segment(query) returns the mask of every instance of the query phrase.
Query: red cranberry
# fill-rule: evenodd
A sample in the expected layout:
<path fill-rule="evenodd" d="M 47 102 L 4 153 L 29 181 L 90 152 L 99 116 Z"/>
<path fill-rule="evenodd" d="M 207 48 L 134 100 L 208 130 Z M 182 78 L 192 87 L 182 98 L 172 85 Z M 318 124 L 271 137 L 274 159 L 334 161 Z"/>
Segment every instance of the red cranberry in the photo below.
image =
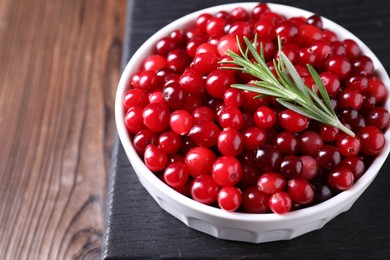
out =
<path fill-rule="evenodd" d="M 263 144 L 266 140 L 266 132 L 264 129 L 254 126 L 246 129 L 243 133 L 243 137 L 244 143 L 247 149 L 251 150 L 255 150 L 255 149 Z"/>
<path fill-rule="evenodd" d="M 346 57 L 338 55 L 336 55 L 329 58 L 326 63 L 326 67 L 327 71 L 329 71 L 335 74 L 341 80 L 345 79 L 349 74 L 351 71 L 351 67 L 352 67 L 349 61 Z"/>
<path fill-rule="evenodd" d="M 258 168 L 262 170 L 264 172 L 272 171 L 276 171 L 279 169 L 282 158 L 282 154 L 281 153 L 275 146 L 271 145 L 263 145 L 259 147 L 255 150 L 255 152 L 254 165 Z"/>
<path fill-rule="evenodd" d="M 335 168 L 329 173 L 328 177 L 328 181 L 330 185 L 334 188 L 338 190 L 344 190 L 348 189 L 353 185 L 354 181 L 354 176 L 350 169 L 346 167 L 340 166 Z"/>
<path fill-rule="evenodd" d="M 314 190 L 312 186 L 309 181 L 303 178 L 295 178 L 297 179 L 292 179 L 288 181 L 287 190 L 288 188 L 288 193 L 290 196 L 293 202 L 298 203 L 303 205 L 308 204 L 312 202 L 314 198 Z"/>
<path fill-rule="evenodd" d="M 309 123 L 308 118 L 289 109 L 287 109 L 282 111 L 278 114 L 278 118 L 281 125 L 285 130 L 292 132 L 300 132 L 304 130 L 308 127 Z"/>
<path fill-rule="evenodd" d="M 244 211 L 248 213 L 265 213 L 268 211 L 269 207 L 268 205 L 269 195 L 266 194 L 258 190 L 257 187 L 253 186 L 248 188 L 243 192 L 242 197 L 242 206 Z"/>
<path fill-rule="evenodd" d="M 390 121 L 390 114 L 387 110 L 387 109 L 380 107 L 375 107 L 368 113 L 365 116 L 367 124 L 370 125 L 374 126 L 379 129 L 382 130 L 384 130 L 388 128 Z"/>
<path fill-rule="evenodd" d="M 191 149 L 190 149 L 185 156 L 185 160 L 184 162 L 189 173 L 192 177 L 195 177 L 199 175 L 211 175 L 212 166 L 217 158 L 214 152 L 206 148 L 202 147 L 196 147 Z"/>
<path fill-rule="evenodd" d="M 241 198 L 241 192 L 238 188 L 232 187 L 224 187 L 219 190 L 217 199 L 219 207 L 227 211 L 235 211 L 240 207 L 242 199 Z"/>
<path fill-rule="evenodd" d="M 167 155 L 161 148 L 154 145 L 150 144 L 146 147 L 144 155 L 144 160 L 145 164 L 148 168 L 149 169 L 154 172 L 160 171 L 164 169 L 166 165 L 168 160 Z"/>
<path fill-rule="evenodd" d="M 361 144 L 361 152 L 366 155 L 376 155 L 380 153 L 383 149 L 386 141 L 383 133 L 377 128 L 373 126 L 367 126 L 362 128 L 357 132 L 357 136 L 360 138 Z"/>
<path fill-rule="evenodd" d="M 239 182 L 241 178 L 242 174 L 242 167 L 239 161 L 235 157 L 231 156 L 220 156 L 214 163 L 211 172 L 213 180 L 220 186 L 225 187 L 229 186 L 233 186 Z"/>
<path fill-rule="evenodd" d="M 170 115 L 169 124 L 171 128 L 176 134 L 181 135 L 185 135 L 189 133 L 193 125 L 193 119 L 190 113 L 185 110 L 176 110 Z"/>
<path fill-rule="evenodd" d="M 200 146 L 202 146 L 208 148 L 213 146 L 217 144 L 219 133 L 220 135 L 220 130 L 216 124 L 212 122 L 202 122 L 194 125 L 191 129 L 189 133 L 189 135 L 194 142 Z"/>
<path fill-rule="evenodd" d="M 185 185 L 187 183 L 189 174 L 184 164 L 180 162 L 170 163 L 165 169 L 164 174 L 164 179 L 167 184 L 172 187 L 181 187 Z"/>
<path fill-rule="evenodd" d="M 274 140 L 274 144 L 280 152 L 284 154 L 285 155 L 293 155 L 297 153 L 298 151 L 298 138 L 291 132 L 285 131 L 281 131 L 283 132 L 278 133 L 275 138 Z"/>
<path fill-rule="evenodd" d="M 218 139 L 217 145 L 219 150 L 223 155 L 236 156 L 240 155 L 242 152 L 244 148 L 244 142 L 242 134 L 237 130 L 233 128 L 226 128 L 219 134 Z"/>
<path fill-rule="evenodd" d="M 301 176 L 303 168 L 303 163 L 299 156 L 292 155 L 288 155 L 282 159 L 280 166 L 280 172 L 284 177 L 288 179 L 297 178 Z"/>
<path fill-rule="evenodd" d="M 258 189 L 263 192 L 267 194 L 271 195 L 279 191 L 283 190 L 286 185 L 287 182 L 284 176 L 279 173 L 273 172 L 267 172 L 259 176 L 259 178 L 257 184 Z"/>
<path fill-rule="evenodd" d="M 299 150 L 302 154 L 308 155 L 315 156 L 318 150 L 324 146 L 324 144 L 323 140 L 319 134 L 313 131 L 308 130 L 301 133 L 298 138 Z"/>
<path fill-rule="evenodd" d="M 212 177 L 208 175 L 198 175 L 193 181 L 191 185 L 191 195 L 194 200 L 207 205 L 211 204 L 217 200 L 218 192 L 218 186 L 214 181 Z"/>
<path fill-rule="evenodd" d="M 344 45 L 346 50 L 346 57 L 350 60 L 352 61 L 353 60 L 359 55 L 361 51 L 360 48 L 354 40 L 350 39 L 345 39 L 343 42 Z"/>
<path fill-rule="evenodd" d="M 277 214 L 282 214 L 286 213 L 290 211 L 292 206 L 292 200 L 290 196 L 287 192 L 281 191 L 276 193 L 275 193 L 270 197 L 269 202 L 269 207 L 272 211 L 273 212 Z"/>
<path fill-rule="evenodd" d="M 126 127 L 129 132 L 133 134 L 137 134 L 140 131 L 145 128 L 142 115 L 143 111 L 143 108 L 141 107 L 132 107 L 127 110 L 124 120 Z"/>

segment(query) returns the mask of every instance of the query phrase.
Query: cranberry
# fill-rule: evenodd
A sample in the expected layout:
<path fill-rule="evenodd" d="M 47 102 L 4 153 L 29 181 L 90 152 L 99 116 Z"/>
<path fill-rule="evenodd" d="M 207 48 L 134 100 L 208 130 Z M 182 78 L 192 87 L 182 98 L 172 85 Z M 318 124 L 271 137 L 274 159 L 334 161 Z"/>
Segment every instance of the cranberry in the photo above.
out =
<path fill-rule="evenodd" d="M 196 19 L 196 25 L 200 31 L 205 32 L 206 32 L 207 24 L 210 19 L 210 18 L 214 17 L 210 14 L 208 13 L 201 13 Z"/>
<path fill-rule="evenodd" d="M 365 116 L 366 121 L 368 125 L 372 125 L 381 130 L 384 130 L 388 128 L 390 121 L 390 114 L 387 110 L 387 109 L 380 107 L 375 107 L 368 113 Z"/>
<path fill-rule="evenodd" d="M 242 105 L 243 101 L 241 92 L 242 92 L 241 90 L 233 88 L 228 88 L 225 92 L 223 97 L 224 103 L 228 106 L 239 107 Z"/>
<path fill-rule="evenodd" d="M 184 164 L 184 163 L 179 162 L 175 162 L 170 164 L 165 168 L 164 175 L 164 179 L 167 184 L 172 187 L 180 187 L 186 184 L 189 176 L 188 172 Z"/>
<path fill-rule="evenodd" d="M 198 175 L 193 181 L 191 185 L 190 192 L 191 190 L 191 195 L 194 200 L 207 205 L 211 204 L 217 200 L 218 192 L 219 187 L 218 186 L 214 181 L 212 177 L 208 175 Z"/>
<path fill-rule="evenodd" d="M 299 26 L 299 32 L 297 37 L 297 41 L 300 45 L 305 46 L 309 46 L 313 41 L 320 40 L 322 37 L 321 29 L 313 25 L 307 24 L 303 24 Z"/>
<path fill-rule="evenodd" d="M 324 124 L 321 124 L 320 129 L 320 134 L 322 139 L 327 142 L 332 142 L 336 140 L 338 138 L 340 130 L 338 128 Z"/>
<path fill-rule="evenodd" d="M 273 212 L 277 214 L 282 214 L 286 213 L 290 211 L 292 206 L 292 200 L 290 196 L 287 192 L 281 191 L 276 193 L 275 193 L 270 197 L 269 202 L 269 207 L 272 211 Z"/>
<path fill-rule="evenodd" d="M 240 207 L 241 203 L 241 192 L 238 188 L 232 187 L 224 187 L 219 190 L 217 199 L 219 207 L 227 211 L 235 211 Z"/>
<path fill-rule="evenodd" d="M 217 69 L 217 64 L 219 60 L 216 54 L 205 52 L 207 53 L 202 53 L 196 54 L 193 61 L 191 65 L 195 70 L 202 74 L 206 75 L 213 71 Z"/>
<path fill-rule="evenodd" d="M 184 103 L 186 94 L 180 84 L 176 83 L 171 83 L 167 85 L 166 85 L 163 90 L 162 95 L 163 98 L 171 110 L 175 110 L 181 108 Z"/>
<path fill-rule="evenodd" d="M 205 106 L 201 106 L 196 108 L 195 109 L 192 113 L 193 121 L 194 123 L 207 122 L 212 122 L 215 120 L 214 111 L 209 107 Z"/>
<path fill-rule="evenodd" d="M 358 89 L 354 88 L 347 88 L 343 90 L 342 90 L 340 94 L 338 95 L 338 99 L 337 103 L 339 107 L 340 108 L 352 108 L 356 110 L 360 109 L 363 103 L 363 96 Z"/>
<path fill-rule="evenodd" d="M 269 129 L 274 126 L 275 123 L 277 118 L 275 113 L 271 108 L 264 106 L 260 106 L 255 112 L 253 117 L 256 125 L 263 129 Z"/>
<path fill-rule="evenodd" d="M 386 141 L 383 133 L 377 128 L 373 126 L 367 126 L 362 128 L 357 132 L 357 136 L 360 138 L 361 144 L 361 152 L 366 155 L 376 155 L 380 153 L 384 147 Z"/>
<path fill-rule="evenodd" d="M 348 59 L 352 61 L 353 60 L 359 55 L 361 51 L 360 48 L 354 40 L 350 39 L 345 39 L 343 42 L 343 43 L 345 47 L 346 52 L 346 56 Z"/>
<path fill-rule="evenodd" d="M 336 97 L 339 92 L 340 88 L 340 82 L 338 78 L 335 74 L 331 72 L 325 71 L 320 74 L 321 81 L 322 81 L 330 97 Z"/>
<path fill-rule="evenodd" d="M 352 67 L 349 61 L 345 56 L 335 55 L 328 59 L 326 63 L 326 67 L 327 71 L 329 71 L 335 74 L 341 80 L 345 79 L 349 74 L 351 71 L 351 67 Z"/>
<path fill-rule="evenodd" d="M 244 148 L 244 142 L 242 134 L 237 130 L 233 128 L 226 128 L 219 134 L 218 139 L 217 145 L 220 152 L 224 155 L 237 156 L 241 154 Z"/>
<path fill-rule="evenodd" d="M 368 87 L 368 81 L 367 77 L 359 75 L 352 75 L 345 80 L 345 84 L 347 88 L 354 88 L 358 90 L 362 93 L 366 92 Z"/>
<path fill-rule="evenodd" d="M 222 99 L 224 95 L 226 90 L 228 90 L 232 84 L 236 83 L 235 77 L 229 72 L 225 70 L 214 70 L 207 76 L 206 83 L 206 88 L 209 95 L 215 98 Z"/>
<path fill-rule="evenodd" d="M 302 173 L 303 167 L 303 163 L 299 156 L 292 155 L 288 155 L 282 159 L 280 166 L 280 172 L 285 178 L 290 179 L 300 177 Z"/>
<path fill-rule="evenodd" d="M 323 169 L 324 170 L 330 170 L 341 163 L 342 158 L 340 153 L 337 149 L 336 147 L 329 145 L 325 145 L 325 146 L 319 149 L 316 156 L 316 159 L 318 163 L 319 168 Z"/>
<path fill-rule="evenodd" d="M 212 37 L 217 36 L 215 37 L 220 37 L 224 35 L 224 29 L 227 23 L 226 19 L 214 17 L 208 20 L 206 28 L 207 34 Z"/>
<path fill-rule="evenodd" d="M 282 154 L 281 153 L 275 146 L 271 145 L 263 145 L 259 147 L 255 150 L 255 152 L 254 165 L 258 168 L 262 170 L 264 172 L 272 171 L 276 171 L 279 169 L 282 158 Z"/>
<path fill-rule="evenodd" d="M 337 35 L 333 32 L 332 31 L 327 29 L 323 29 L 322 33 L 322 37 L 323 39 L 333 43 L 334 42 L 338 40 Z"/>
<path fill-rule="evenodd" d="M 308 127 L 309 123 L 308 118 L 289 109 L 287 109 L 282 111 L 278 114 L 278 118 L 281 125 L 285 130 L 292 132 L 300 132 L 304 130 Z"/>
<path fill-rule="evenodd" d="M 256 20 L 259 20 L 263 14 L 271 12 L 269 6 L 265 3 L 258 3 L 252 10 L 252 18 Z"/>
<path fill-rule="evenodd" d="M 211 172 L 212 166 L 217 158 L 214 152 L 206 148 L 202 147 L 197 147 L 190 149 L 185 156 L 185 164 L 188 170 L 190 175 L 193 177 L 195 177 L 199 175 L 211 175 Z"/>
<path fill-rule="evenodd" d="M 333 50 L 330 42 L 329 42 L 325 40 L 317 40 L 312 43 L 309 48 L 316 58 L 316 62 L 314 65 L 319 68 L 323 68 L 324 66 L 324 64 L 327 60 L 329 58 L 333 55 Z"/>
<path fill-rule="evenodd" d="M 220 112 L 218 116 L 218 121 L 222 128 L 232 128 L 237 129 L 237 130 L 241 128 L 243 124 L 243 117 L 241 112 L 237 107 L 225 106 Z"/>
<path fill-rule="evenodd" d="M 151 55 L 147 57 L 144 61 L 143 68 L 144 71 L 151 71 L 155 72 L 162 68 L 168 67 L 167 66 L 167 62 L 166 58 L 161 55 L 155 54 L 156 55 Z"/>
<path fill-rule="evenodd" d="M 243 137 L 244 143 L 247 149 L 251 150 L 255 150 L 258 147 L 265 143 L 266 139 L 266 132 L 264 129 L 254 126 L 246 129 L 243 133 Z"/>
<path fill-rule="evenodd" d="M 189 57 L 195 57 L 196 53 L 197 50 L 199 46 L 205 42 L 202 38 L 195 38 L 190 40 L 189 40 L 186 45 L 186 52 Z"/>
<path fill-rule="evenodd" d="M 252 31 L 251 24 L 247 22 L 239 21 L 232 24 L 231 25 L 228 32 L 229 34 L 237 36 L 241 38 L 245 37 L 250 38 L 252 35 Z"/>
<path fill-rule="evenodd" d="M 269 196 L 261 191 L 258 190 L 257 187 L 253 186 L 248 188 L 243 192 L 242 197 L 242 206 L 244 211 L 250 213 L 265 213 L 267 212 L 269 208 L 268 204 Z"/>
<path fill-rule="evenodd" d="M 353 60 L 352 67 L 352 71 L 356 74 L 358 74 L 366 76 L 370 76 L 373 74 L 374 70 L 374 66 L 373 61 L 369 57 L 364 55 L 360 55 Z"/>
<path fill-rule="evenodd" d="M 355 181 L 361 177 L 364 173 L 365 169 L 365 165 L 362 159 L 359 157 L 355 155 L 353 156 L 349 156 L 344 158 L 341 165 L 350 169 L 352 172 L 354 176 L 354 179 Z"/>
<path fill-rule="evenodd" d="M 241 178 L 242 174 L 242 167 L 239 161 L 235 157 L 231 156 L 220 156 L 214 163 L 211 172 L 213 180 L 220 186 L 224 187 L 229 186 L 233 186 L 239 182 Z"/>
<path fill-rule="evenodd" d="M 274 39 L 276 35 L 275 34 L 274 24 L 270 21 L 266 20 L 259 20 L 254 26 L 254 33 L 257 34 L 258 37 L 263 38 L 267 38 L 272 40 Z"/>
<path fill-rule="evenodd" d="M 322 28 L 323 25 L 321 16 L 315 14 L 307 18 L 307 24 L 313 25 L 319 28 Z"/>
<path fill-rule="evenodd" d="M 185 35 L 183 31 L 181 30 L 175 30 L 171 32 L 170 37 L 171 38 L 172 38 L 176 45 L 179 46 L 183 45 L 185 41 Z"/>
<path fill-rule="evenodd" d="M 144 108 L 148 103 L 148 99 L 145 93 L 145 92 L 140 89 L 130 89 L 125 92 L 123 100 L 123 104 L 126 111 L 131 107 L 140 107 Z"/>
<path fill-rule="evenodd" d="M 346 167 L 340 166 L 335 168 L 329 173 L 328 177 L 328 181 L 330 185 L 334 188 L 338 190 L 344 190 L 348 189 L 353 185 L 354 181 L 354 176 L 350 169 Z"/>
<path fill-rule="evenodd" d="M 220 130 L 216 124 L 212 122 L 201 122 L 196 124 L 190 129 L 189 135 L 191 138 L 197 145 L 202 146 L 208 148 L 213 146 L 217 144 L 218 137 L 221 131 Z"/>
<path fill-rule="evenodd" d="M 158 41 L 156 45 L 156 49 L 157 53 L 163 56 L 166 56 L 168 53 L 170 51 L 176 47 L 176 43 L 175 42 L 172 38 L 168 37 L 164 37 Z"/>
<path fill-rule="evenodd" d="M 381 101 L 386 97 L 387 97 L 387 90 L 382 80 L 377 77 L 370 77 L 368 81 L 368 85 L 367 92 L 376 98 L 376 102 L 380 102 Z"/>
<path fill-rule="evenodd" d="M 293 155 L 297 153 L 298 149 L 298 138 L 294 135 L 296 134 L 287 131 L 283 131 L 279 133 L 278 133 L 274 140 L 274 143 L 278 150 L 282 153 L 286 155 Z"/>
<path fill-rule="evenodd" d="M 127 129 L 130 133 L 134 134 L 138 133 L 140 131 L 145 128 L 142 115 L 143 109 L 142 107 L 132 107 L 127 110 L 124 120 Z"/>
<path fill-rule="evenodd" d="M 311 156 L 307 155 L 304 155 L 300 157 L 300 158 L 302 162 L 302 170 L 300 178 L 301 177 L 310 180 L 314 178 L 317 174 L 318 168 L 318 164 L 315 158 Z"/>
<path fill-rule="evenodd" d="M 327 183 L 323 183 L 317 182 L 313 184 L 315 191 L 315 193 L 314 198 L 315 202 L 319 203 L 327 200 L 333 196 L 333 192 L 332 190 Z"/>
<path fill-rule="evenodd" d="M 242 176 L 240 182 L 238 183 L 238 187 L 244 190 L 249 187 L 252 186 L 253 186 L 254 183 L 257 183 L 260 173 L 259 172 L 254 166 L 250 165 L 244 164 L 242 160 L 240 160 L 242 164 Z"/>
<path fill-rule="evenodd" d="M 175 49 L 171 51 L 170 51 L 167 56 L 167 67 L 178 73 L 182 73 L 190 64 L 191 63 L 191 59 L 184 50 L 179 49 Z"/>
<path fill-rule="evenodd" d="M 144 71 L 140 74 L 139 83 L 139 88 L 140 88 L 144 90 L 150 90 L 158 88 L 160 85 L 159 79 L 156 72 L 152 71 Z"/>
<path fill-rule="evenodd" d="M 271 195 L 279 191 L 283 190 L 287 183 L 287 182 L 284 176 L 279 173 L 273 172 L 267 172 L 259 176 L 259 178 L 257 184 L 258 189 L 263 192 L 267 194 Z"/>
<path fill-rule="evenodd" d="M 149 144 L 146 148 L 144 154 L 144 162 L 148 169 L 154 172 L 160 171 L 164 169 L 167 163 L 168 159 L 167 155 L 161 148 L 156 146 L 152 144 Z"/>
<path fill-rule="evenodd" d="M 181 135 L 185 135 L 189 133 L 193 125 L 193 119 L 190 113 L 185 110 L 176 110 L 170 115 L 169 124 L 171 128 L 176 134 Z"/>
<path fill-rule="evenodd" d="M 226 54 L 228 50 L 238 54 L 240 53 L 237 42 L 235 36 L 231 35 L 223 35 L 219 40 L 217 44 L 217 49 L 220 56 L 222 56 Z"/>
<path fill-rule="evenodd" d="M 357 155 L 360 150 L 361 144 L 359 139 L 355 137 L 350 136 L 346 134 L 342 133 L 338 138 L 337 141 L 337 148 L 340 153 L 345 156 L 348 156 Z"/>
<path fill-rule="evenodd" d="M 345 56 L 346 54 L 346 49 L 343 43 L 339 41 L 338 42 L 337 40 L 332 42 L 333 55 Z"/>
<path fill-rule="evenodd" d="M 157 145 L 158 143 L 158 134 L 154 132 L 147 128 L 141 130 L 134 136 L 133 140 L 133 144 L 135 149 L 140 156 L 143 156 L 144 153 L 146 148 L 149 144 L 152 144 Z"/>
<path fill-rule="evenodd" d="M 299 135 L 298 141 L 299 139 L 299 151 L 303 154 L 314 156 L 317 152 L 318 150 L 324 146 L 324 144 L 323 140 L 319 134 L 313 131 L 308 130 L 303 132 Z"/>
<path fill-rule="evenodd" d="M 303 178 L 295 178 L 297 179 L 293 179 L 289 180 L 287 185 L 288 193 L 290 196 L 293 202 L 301 204 L 308 204 L 312 202 L 314 198 L 314 190 L 312 186 L 308 180 Z"/>
<path fill-rule="evenodd" d="M 246 90 L 242 92 L 243 102 L 242 106 L 241 106 L 243 110 L 248 111 L 255 111 L 258 107 L 263 106 L 267 106 L 269 103 L 269 98 L 265 97 L 260 98 L 256 97 L 258 94 L 253 92 L 247 91 Z"/>
<path fill-rule="evenodd" d="M 168 131 L 161 133 L 158 139 L 158 145 L 165 153 L 170 154 L 176 153 L 180 148 L 182 145 L 182 141 L 179 135 L 172 131 Z"/>
<path fill-rule="evenodd" d="M 186 69 L 183 73 L 180 78 L 180 84 L 183 88 L 185 92 L 196 96 L 201 97 L 203 96 L 206 90 L 205 85 L 202 74 L 193 69 Z"/>
<path fill-rule="evenodd" d="M 190 113 L 193 113 L 194 110 L 202 105 L 200 98 L 195 95 L 194 95 L 189 94 L 184 97 L 184 102 L 182 106 L 182 110 L 184 110 Z"/>
<path fill-rule="evenodd" d="M 275 29 L 275 33 L 279 36 L 281 40 L 284 44 L 288 42 L 294 42 L 299 32 L 298 28 L 293 22 L 289 21 L 284 21 L 276 25 Z"/>

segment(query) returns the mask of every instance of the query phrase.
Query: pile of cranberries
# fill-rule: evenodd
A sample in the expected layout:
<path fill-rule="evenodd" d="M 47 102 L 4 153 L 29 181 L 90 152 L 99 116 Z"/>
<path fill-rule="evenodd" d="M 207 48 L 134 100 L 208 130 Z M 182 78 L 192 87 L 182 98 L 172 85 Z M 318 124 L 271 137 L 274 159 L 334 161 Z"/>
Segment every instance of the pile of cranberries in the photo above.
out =
<path fill-rule="evenodd" d="M 390 113 L 383 107 L 387 96 L 387 90 L 381 79 L 376 76 L 372 60 L 363 54 L 357 43 L 350 39 L 340 40 L 334 32 L 323 27 L 322 18 L 318 16 L 288 18 L 272 11 L 267 4 L 261 3 L 249 11 L 238 7 L 229 12 L 221 11 L 215 14 L 205 13 L 198 16 L 191 27 L 185 30 L 174 30 L 156 43 L 154 52 L 145 59 L 139 71 L 130 78 L 123 102 L 126 113 L 124 119 L 128 131 L 131 135 L 134 147 L 148 168 L 173 189 L 201 203 L 216 206 L 228 211 L 237 211 L 251 213 L 284 213 L 319 203 L 352 186 L 383 148 L 385 144 L 384 131 L 389 127 Z M 264 49 L 264 56 L 270 67 L 274 71 L 272 60 L 277 57 L 277 38 L 279 34 L 283 45 L 282 49 L 294 65 L 306 85 L 311 87 L 315 84 L 305 65 L 311 64 L 319 73 L 340 121 L 356 133 L 355 137 L 348 136 L 336 128 L 317 122 L 283 107 L 272 97 L 257 97 L 255 93 L 229 87 L 235 83 L 249 83 L 256 78 L 239 71 L 222 69 L 219 62 L 231 59 L 225 53 L 229 49 L 239 54 L 236 36 L 253 38 L 256 34 Z"/>

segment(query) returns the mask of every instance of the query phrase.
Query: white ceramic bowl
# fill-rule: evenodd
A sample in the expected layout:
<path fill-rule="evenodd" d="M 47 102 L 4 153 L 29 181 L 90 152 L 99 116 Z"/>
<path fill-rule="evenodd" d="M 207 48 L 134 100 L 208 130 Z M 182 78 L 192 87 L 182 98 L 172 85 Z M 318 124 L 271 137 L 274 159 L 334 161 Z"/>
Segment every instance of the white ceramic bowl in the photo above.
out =
<path fill-rule="evenodd" d="M 128 80 L 140 67 L 141 62 L 151 53 L 157 41 L 161 38 L 166 36 L 175 29 L 184 29 L 193 24 L 197 16 L 203 12 L 216 13 L 221 10 L 229 11 L 238 6 L 250 10 L 258 3 L 236 3 L 217 6 L 198 11 L 185 16 L 167 25 L 152 36 L 141 46 L 128 63 L 122 75 L 117 89 L 115 111 L 117 130 L 125 151 L 141 183 L 150 194 L 161 207 L 190 227 L 218 238 L 256 243 L 290 239 L 314 230 L 319 229 L 336 216 L 348 210 L 374 179 L 384 162 L 390 150 L 389 142 L 390 138 L 390 130 L 385 133 L 387 141 L 385 148 L 366 171 L 364 175 L 349 189 L 328 200 L 317 205 L 280 215 L 274 214 L 251 214 L 231 212 L 227 212 L 217 208 L 199 203 L 178 193 L 159 180 L 145 165 L 134 149 L 124 123 L 124 112 L 122 104 L 122 99 L 127 87 Z M 368 55 L 373 60 L 377 74 L 382 79 L 386 86 L 390 86 L 390 80 L 383 66 L 378 59 L 366 45 L 350 32 L 330 20 L 323 18 L 324 28 L 328 28 L 335 32 L 340 39 L 349 38 L 354 40 L 358 43 L 364 54 Z M 297 8 L 276 4 L 269 4 L 271 10 L 289 17 L 301 15 L 307 17 L 314 13 Z M 385 107 L 390 110 L 389 101 Z"/>

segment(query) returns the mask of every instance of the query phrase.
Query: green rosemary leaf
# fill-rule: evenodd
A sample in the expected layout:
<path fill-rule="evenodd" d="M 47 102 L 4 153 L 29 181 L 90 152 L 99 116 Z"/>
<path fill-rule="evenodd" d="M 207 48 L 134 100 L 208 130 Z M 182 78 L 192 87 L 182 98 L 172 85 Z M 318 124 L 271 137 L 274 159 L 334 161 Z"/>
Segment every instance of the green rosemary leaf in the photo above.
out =
<path fill-rule="evenodd" d="M 276 97 L 276 101 L 285 107 L 314 120 L 336 127 L 351 136 L 356 136 L 353 132 L 341 123 L 333 109 L 329 96 L 318 74 L 312 66 L 307 66 L 311 76 L 318 87 L 321 98 L 317 93 L 315 89 L 314 90 L 306 86 L 294 66 L 282 51 L 282 43 L 278 37 L 279 57 L 273 61 L 277 76 L 275 76 L 265 61 L 264 51 L 260 42 L 260 54 L 256 49 L 258 44 L 256 35 L 252 43 L 248 38 L 244 37 L 244 41 L 246 45 L 245 51 L 241 45 L 237 36 L 237 42 L 241 55 L 228 50 L 227 54 L 234 60 L 222 62 L 222 64 L 228 65 L 222 68 L 238 70 L 248 73 L 259 79 L 251 84 L 233 84 L 232 87 L 239 89 L 253 92 L 259 94 L 255 97 L 271 96 Z M 249 54 L 253 55 L 254 61 L 249 58 Z"/>
<path fill-rule="evenodd" d="M 307 67 L 314 81 L 317 86 L 323 100 L 326 105 L 331 113 L 335 116 L 337 116 L 336 115 L 333 109 L 329 96 L 323 83 L 320 77 L 313 67 L 311 65 L 307 64 Z"/>

